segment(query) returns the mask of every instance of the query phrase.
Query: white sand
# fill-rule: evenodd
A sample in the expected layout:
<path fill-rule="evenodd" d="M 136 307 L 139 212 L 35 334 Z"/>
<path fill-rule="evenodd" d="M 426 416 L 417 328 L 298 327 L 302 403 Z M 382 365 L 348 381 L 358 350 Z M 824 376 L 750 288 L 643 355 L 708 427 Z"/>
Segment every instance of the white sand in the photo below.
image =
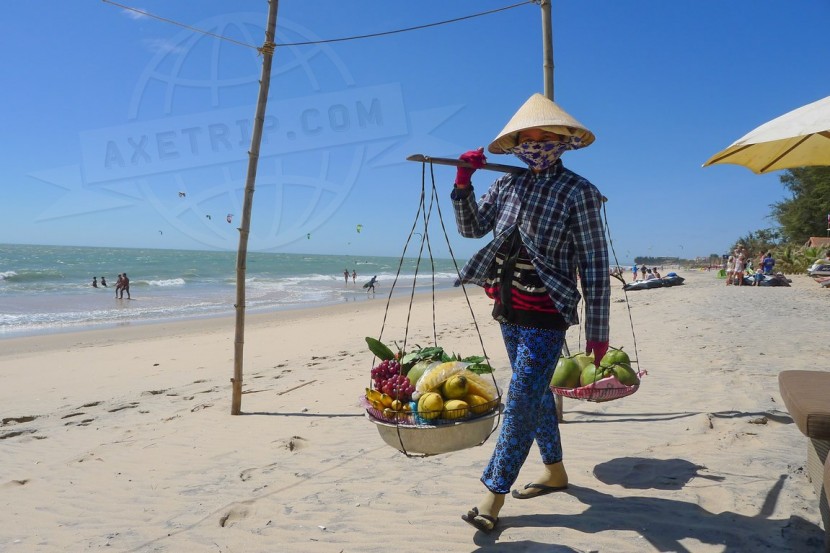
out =
<path fill-rule="evenodd" d="M 607 551 L 774 552 L 820 551 L 823 538 L 816 495 L 805 477 L 806 440 L 788 416 L 778 393 L 777 372 L 789 368 L 825 369 L 826 338 L 830 323 L 830 295 L 807 277 L 794 277 L 792 288 L 727 287 L 711 273 L 694 272 L 681 287 L 629 292 L 640 367 L 649 371 L 636 395 L 603 404 L 566 400 L 562 433 L 571 490 L 523 502 L 508 497 L 497 532 L 485 536 L 459 519 L 484 491 L 479 479 L 496 437 L 478 448 L 412 460 L 382 442 L 374 425 L 365 419 L 356 401 L 369 381 L 371 360 L 362 337 L 380 333 L 386 298 L 314 310 L 247 317 L 243 416 L 230 416 L 234 319 L 209 320 L 0 341 L 0 552 L 142 551 L 187 552 L 560 552 Z M 464 296 L 456 290 L 440 295 L 436 310 L 438 344 L 469 356 L 481 351 Z M 489 318 L 489 301 L 475 288 L 469 291 L 487 351 L 502 385 L 510 374 L 497 325 Z M 618 282 L 613 285 L 612 344 L 634 350 L 624 296 Z M 418 297 L 412 312 L 408 342 L 429 345 L 432 328 L 430 297 Z M 393 302 L 383 339 L 403 339 L 407 303 Z M 534 448 L 517 485 L 532 479 L 540 461 Z M 569 345 L 577 348 L 578 329 L 571 329 Z"/>

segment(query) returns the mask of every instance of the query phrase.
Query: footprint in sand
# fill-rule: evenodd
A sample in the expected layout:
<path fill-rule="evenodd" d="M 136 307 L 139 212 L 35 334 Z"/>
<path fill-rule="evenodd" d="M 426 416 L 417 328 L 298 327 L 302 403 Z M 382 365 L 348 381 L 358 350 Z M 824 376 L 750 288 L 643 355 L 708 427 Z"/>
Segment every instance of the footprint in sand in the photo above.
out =
<path fill-rule="evenodd" d="M 127 409 L 135 408 L 140 404 L 136 402 L 132 402 L 118 407 L 116 407 L 107 411 L 111 413 L 112 413 Z"/>
<path fill-rule="evenodd" d="M 293 451 L 301 449 L 305 447 L 305 439 L 299 436 L 291 436 L 293 437 L 283 444 L 284 447 L 290 451 L 294 452 Z"/>
<path fill-rule="evenodd" d="M 248 517 L 248 509 L 243 507 L 233 507 L 226 513 L 220 517 L 219 522 L 220 527 L 231 527 L 237 522 Z"/>
<path fill-rule="evenodd" d="M 1 422 L 0 426 L 5 426 L 9 424 L 16 423 L 21 423 L 30 422 L 37 418 L 36 416 L 23 416 L 19 417 L 11 417 L 3 418 Z"/>
<path fill-rule="evenodd" d="M 28 434 L 33 434 L 37 432 L 37 430 L 31 429 L 22 429 L 24 430 L 8 431 L 0 433 L 0 440 L 12 438 Z"/>
<path fill-rule="evenodd" d="M 19 487 L 27 484 L 31 480 L 27 479 L 16 479 L 5 483 L 0 488 L 6 488 Z"/>

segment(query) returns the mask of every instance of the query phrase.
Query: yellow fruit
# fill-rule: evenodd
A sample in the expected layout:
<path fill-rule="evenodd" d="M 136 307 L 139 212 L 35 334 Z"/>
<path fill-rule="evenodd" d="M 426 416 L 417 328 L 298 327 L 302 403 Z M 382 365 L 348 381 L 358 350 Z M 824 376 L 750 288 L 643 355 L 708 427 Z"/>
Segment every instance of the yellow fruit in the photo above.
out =
<path fill-rule="evenodd" d="M 450 377 L 441 385 L 441 395 L 447 400 L 455 400 L 463 398 L 468 392 L 468 385 L 467 378 L 463 375 L 458 374 Z"/>
<path fill-rule="evenodd" d="M 440 394 L 436 392 L 427 392 L 421 396 L 418 402 L 418 414 L 423 418 L 428 420 L 436 418 L 440 415 L 444 406 L 443 400 Z"/>
<path fill-rule="evenodd" d="M 385 406 L 383 407 L 390 407 L 393 401 L 394 401 L 392 397 L 384 393 L 382 393 L 380 398 L 380 402 Z"/>
<path fill-rule="evenodd" d="M 376 401 L 380 401 L 382 395 L 380 391 L 372 389 L 367 387 L 366 390 L 365 396 L 370 403 Z"/>
<path fill-rule="evenodd" d="M 490 410 L 495 405 L 483 397 L 473 394 L 469 394 L 462 399 L 468 404 L 470 409 L 473 413 L 478 415 L 483 414 Z"/>
<path fill-rule="evenodd" d="M 490 375 L 484 376 L 479 375 L 469 370 L 464 370 L 463 375 L 467 378 L 468 384 L 468 394 L 478 395 L 489 401 L 495 400 L 498 396 L 498 390 L 494 384 Z"/>
<path fill-rule="evenodd" d="M 438 389 L 441 384 L 452 376 L 466 370 L 468 363 L 457 361 L 450 361 L 438 365 L 428 370 L 421 376 L 416 384 L 416 390 L 422 393 L 432 391 Z"/>
<path fill-rule="evenodd" d="M 441 416 L 444 419 L 458 419 L 466 417 L 469 412 L 469 405 L 464 401 L 456 399 L 445 401 Z"/>
<path fill-rule="evenodd" d="M 403 410 L 404 405 L 402 401 L 397 400 L 393 400 L 390 406 L 391 409 L 395 411 L 399 411 Z"/>

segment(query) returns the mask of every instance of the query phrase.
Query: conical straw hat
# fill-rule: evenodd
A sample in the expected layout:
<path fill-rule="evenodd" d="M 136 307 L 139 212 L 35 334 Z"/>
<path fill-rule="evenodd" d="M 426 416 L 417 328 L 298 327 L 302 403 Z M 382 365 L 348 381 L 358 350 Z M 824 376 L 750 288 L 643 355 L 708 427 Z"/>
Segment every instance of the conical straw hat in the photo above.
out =
<path fill-rule="evenodd" d="M 528 99 L 514 115 L 492 143 L 487 147 L 489 152 L 497 154 L 507 153 L 510 149 L 516 146 L 518 135 L 521 131 L 532 128 L 538 128 L 559 134 L 576 136 L 581 139 L 581 144 L 576 149 L 585 147 L 594 142 L 595 138 L 594 134 L 566 112 L 557 104 L 539 93 L 535 93 Z"/>

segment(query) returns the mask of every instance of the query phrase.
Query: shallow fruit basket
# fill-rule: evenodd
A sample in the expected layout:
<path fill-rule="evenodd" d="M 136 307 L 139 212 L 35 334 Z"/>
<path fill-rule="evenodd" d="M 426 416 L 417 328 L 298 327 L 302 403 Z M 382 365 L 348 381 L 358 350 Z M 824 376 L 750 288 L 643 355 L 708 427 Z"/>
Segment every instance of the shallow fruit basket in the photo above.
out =
<path fill-rule="evenodd" d="M 474 418 L 458 421 L 442 421 L 437 424 L 414 425 L 398 424 L 376 418 L 367 410 L 366 417 L 375 424 L 382 439 L 389 445 L 408 455 L 415 454 L 427 456 L 456 451 L 480 445 L 495 431 L 499 423 L 502 408 L 499 404 L 499 408 L 489 413 Z"/>
<path fill-rule="evenodd" d="M 551 390 L 554 394 L 566 397 L 596 402 L 603 402 L 621 398 L 635 393 L 639 389 L 639 384 L 631 385 L 625 385 L 612 376 L 597 381 L 589 385 L 575 388 L 564 388 L 551 386 Z M 637 373 L 640 380 L 647 372 L 641 371 Z"/>

